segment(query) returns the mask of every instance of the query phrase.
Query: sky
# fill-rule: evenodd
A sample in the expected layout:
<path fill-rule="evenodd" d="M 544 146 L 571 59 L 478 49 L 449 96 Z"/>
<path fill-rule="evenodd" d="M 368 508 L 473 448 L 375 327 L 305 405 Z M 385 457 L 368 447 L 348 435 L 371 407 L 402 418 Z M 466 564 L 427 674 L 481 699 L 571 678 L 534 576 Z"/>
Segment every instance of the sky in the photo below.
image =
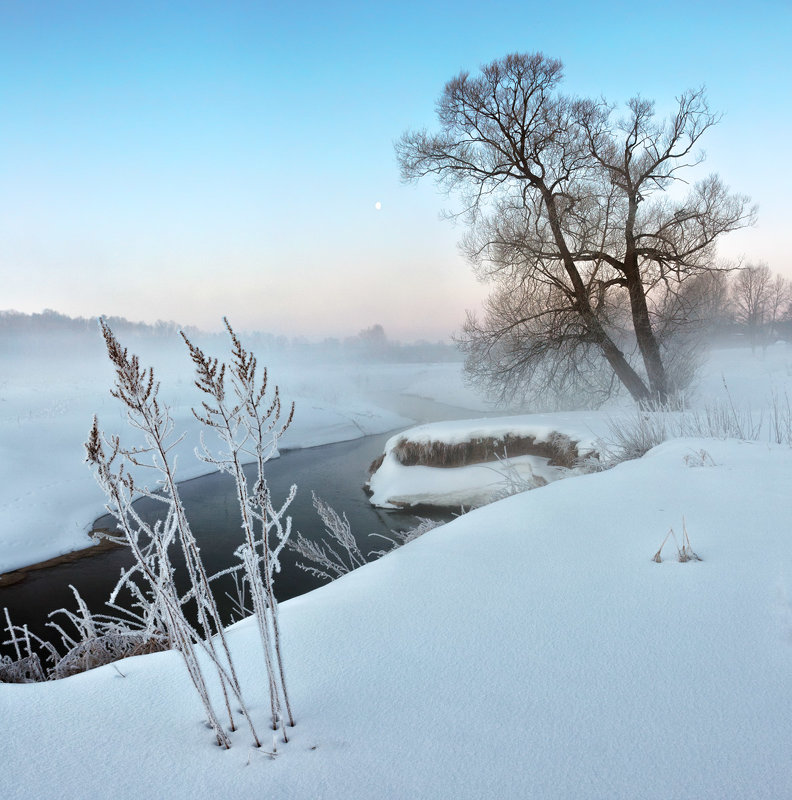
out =
<path fill-rule="evenodd" d="M 508 53 L 540 51 L 565 63 L 565 92 L 623 102 L 638 93 L 668 111 L 682 90 L 703 85 L 722 120 L 705 138 L 706 168 L 760 205 L 757 226 L 724 239 L 723 256 L 766 262 L 776 271 L 792 277 L 786 242 L 790 161 L 784 154 L 792 121 L 792 3 L 783 2 L 533 2 L 253 2 L 93 2 L 0 0 L 0 309 L 36 312 L 48 308 L 75 316 L 116 315 L 151 322 L 161 319 L 218 330 L 225 314 L 239 330 L 257 329 L 285 335 L 346 336 L 378 323 L 392 339 L 448 339 L 486 293 L 456 247 L 464 229 L 441 216 L 455 204 L 429 181 L 401 184 L 392 144 L 407 128 L 434 127 L 434 105 L 447 80 Z"/>

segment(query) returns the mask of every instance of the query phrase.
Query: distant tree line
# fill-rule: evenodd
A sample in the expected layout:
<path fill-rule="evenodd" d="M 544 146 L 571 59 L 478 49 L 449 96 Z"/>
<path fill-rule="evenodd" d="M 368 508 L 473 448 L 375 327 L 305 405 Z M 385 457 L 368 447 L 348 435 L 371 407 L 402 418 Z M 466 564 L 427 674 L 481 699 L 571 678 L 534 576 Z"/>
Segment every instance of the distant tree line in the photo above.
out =
<path fill-rule="evenodd" d="M 259 331 L 245 332 L 246 338 L 258 352 L 267 357 L 287 356 L 291 359 L 304 360 L 349 360 L 403 363 L 416 362 L 420 363 L 457 361 L 462 359 L 457 345 L 440 341 L 434 342 L 421 340 L 407 344 L 389 339 L 382 325 L 377 324 L 359 331 L 356 335 L 343 338 L 329 337 L 316 341 L 303 336 L 290 337 Z M 35 348 L 37 339 L 44 336 L 56 336 L 61 339 L 78 340 L 100 340 L 98 317 L 72 317 L 49 309 L 39 313 L 28 314 L 12 310 L 0 312 L 0 342 L 13 346 L 16 350 Z M 190 337 L 208 343 L 222 340 L 223 334 L 204 332 L 193 326 L 184 326 L 172 321 L 158 321 L 153 324 L 130 321 L 122 317 L 110 316 L 104 318 L 107 324 L 126 338 L 177 341 L 178 332 L 183 331 Z"/>
<path fill-rule="evenodd" d="M 0 311 L 0 335 L 8 335 L 17 336 L 27 334 L 88 334 L 98 336 L 99 326 L 99 317 L 72 317 L 46 308 L 43 312 L 28 314 L 13 310 Z M 167 337 L 175 335 L 182 329 L 189 334 L 198 333 L 198 329 L 191 326 L 181 326 L 174 322 L 159 320 L 152 324 L 131 321 L 119 316 L 106 316 L 105 320 L 113 329 L 128 334 L 135 334 L 148 337 Z"/>

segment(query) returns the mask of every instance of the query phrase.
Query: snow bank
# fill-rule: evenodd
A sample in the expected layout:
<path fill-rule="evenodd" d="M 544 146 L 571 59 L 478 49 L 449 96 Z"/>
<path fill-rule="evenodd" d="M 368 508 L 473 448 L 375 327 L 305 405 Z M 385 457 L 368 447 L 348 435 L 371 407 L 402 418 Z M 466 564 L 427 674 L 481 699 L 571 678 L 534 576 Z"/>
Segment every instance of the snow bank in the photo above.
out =
<path fill-rule="evenodd" d="M 533 456 L 510 458 L 507 465 L 498 461 L 452 468 L 438 468 L 418 465 L 406 467 L 390 452 L 385 457 L 381 465 L 367 483 L 371 493 L 370 501 L 373 505 L 383 508 L 395 508 L 424 505 L 445 508 L 476 507 L 490 502 L 503 493 L 512 470 L 524 481 L 539 479 L 539 483 L 546 484 L 561 477 L 564 469 L 547 465 L 547 459 Z"/>
<path fill-rule="evenodd" d="M 298 725 L 275 762 L 248 748 L 246 732 L 234 733 L 235 746 L 227 753 L 216 747 L 175 652 L 139 657 L 58 682 L 24 686 L 0 685 L 0 712 L 5 734 L 0 745 L 0 797 L 215 798 L 413 798 L 641 798 L 649 800 L 787 797 L 792 783 L 792 680 L 792 542 L 790 536 L 792 450 L 752 443 L 679 439 L 607 472 L 561 481 L 472 512 L 336 582 L 281 606 L 285 653 Z M 251 620 L 231 631 L 246 684 L 260 680 L 258 644 Z M 678 564 L 667 544 L 662 564 L 650 561 L 671 526 L 680 533 L 683 516 L 700 563 Z M 261 685 L 252 702 L 259 721 L 267 717 L 266 687 Z M 704 448 L 715 466 L 688 466 L 701 462 L 689 457 Z"/>
<path fill-rule="evenodd" d="M 579 449 L 586 450 L 594 449 L 595 443 L 594 428 L 600 429 L 602 425 L 601 416 L 593 412 L 571 412 L 554 414 L 538 414 L 445 421 L 416 426 L 393 436 L 386 444 L 385 451 L 389 452 L 403 439 L 418 443 L 440 442 L 451 445 L 483 438 L 502 439 L 507 436 L 533 437 L 537 442 L 547 442 L 554 433 L 562 433 L 579 443 Z"/>
<path fill-rule="evenodd" d="M 581 456 L 595 449 L 595 429 L 601 431 L 604 424 L 602 416 L 586 412 L 560 414 L 539 414 L 481 419 L 445 421 L 416 426 L 391 437 L 386 443 L 382 461 L 368 481 L 372 505 L 389 508 L 417 505 L 427 505 L 451 508 L 483 505 L 503 494 L 510 477 L 547 483 L 570 474 L 570 470 L 552 463 L 544 452 L 553 448 L 541 446 L 570 442 Z M 494 448 L 496 457 L 482 463 L 457 466 L 432 466 L 425 463 L 405 464 L 402 451 L 438 450 L 438 444 L 448 448 L 481 441 L 506 443 L 519 439 L 537 445 L 542 455 L 509 455 L 508 446 Z M 499 460 L 504 449 L 509 461 Z"/>

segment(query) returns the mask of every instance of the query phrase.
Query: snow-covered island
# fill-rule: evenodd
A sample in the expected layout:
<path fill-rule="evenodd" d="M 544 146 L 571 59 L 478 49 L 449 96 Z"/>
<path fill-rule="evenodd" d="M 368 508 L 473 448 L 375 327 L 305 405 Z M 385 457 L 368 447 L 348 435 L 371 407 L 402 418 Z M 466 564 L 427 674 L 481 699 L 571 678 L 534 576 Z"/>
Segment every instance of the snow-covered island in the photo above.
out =
<path fill-rule="evenodd" d="M 610 470 L 573 476 L 471 511 L 381 559 L 279 607 L 284 649 L 296 725 L 274 759 L 251 747 L 246 730 L 233 733 L 231 750 L 217 748 L 177 652 L 139 656 L 55 682 L 0 686 L 0 716 L 5 734 L 0 749 L 0 797 L 212 798 L 230 793 L 239 798 L 695 798 L 782 798 L 792 787 L 792 529 L 792 447 L 771 442 L 763 432 L 759 441 L 707 438 L 672 439 Z M 44 551 L 38 544 L 27 552 L 16 530 L 30 514 L 54 531 L 59 518 L 81 533 L 102 501 L 89 492 L 79 453 L 83 432 L 81 386 L 42 381 L 19 404 L 13 382 L 3 384 L 4 514 L 0 551 L 5 564 L 20 563 Z M 765 410 L 772 394 L 792 393 L 792 352 L 782 345 L 752 357 L 746 350 L 715 353 L 700 384 L 699 407 L 722 397 L 724 377 L 736 409 Z M 255 719 L 266 721 L 268 706 L 255 626 L 251 618 L 232 626 L 228 635 Z M 325 386 L 316 408 L 332 407 L 364 431 L 389 424 L 361 392 L 352 397 L 313 378 L 294 376 L 309 407 L 311 387 Z M 544 415 L 541 424 L 585 444 L 608 432 L 609 421 L 635 416 L 621 405 L 597 413 Z M 447 378 L 416 377 L 424 394 L 449 403 Z M 699 560 L 679 561 L 683 527 Z M 48 485 L 55 487 L 57 503 L 41 506 Z M 455 424 L 458 434 L 471 435 L 470 427 Z M 522 423 L 512 420 L 506 426 L 513 435 Z M 539 421 L 522 420 L 536 435 Z"/>
<path fill-rule="evenodd" d="M 381 458 L 371 466 L 371 476 L 367 484 L 372 504 L 386 508 L 424 506 L 452 508 L 480 506 L 514 493 L 538 487 L 575 473 L 577 464 L 597 451 L 591 426 L 585 423 L 590 414 L 535 415 L 448 421 L 421 425 L 399 433 L 388 440 Z"/>

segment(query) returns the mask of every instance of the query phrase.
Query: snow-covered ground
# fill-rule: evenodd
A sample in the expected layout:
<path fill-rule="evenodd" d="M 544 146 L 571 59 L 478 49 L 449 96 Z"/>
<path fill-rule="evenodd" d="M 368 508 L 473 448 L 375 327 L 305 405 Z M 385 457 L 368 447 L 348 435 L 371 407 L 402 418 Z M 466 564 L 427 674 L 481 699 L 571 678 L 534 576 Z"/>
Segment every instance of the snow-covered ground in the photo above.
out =
<path fill-rule="evenodd" d="M 237 732 L 231 751 L 221 751 L 201 721 L 201 709 L 175 652 L 139 657 L 54 683 L 0 686 L 0 716 L 5 734 L 0 745 L 0 797 L 210 798 L 218 796 L 292 798 L 777 798 L 790 797 L 792 728 L 792 449 L 767 443 L 690 439 L 665 442 L 642 458 L 600 473 L 575 477 L 478 509 L 323 588 L 282 604 L 281 619 L 290 690 L 299 724 L 275 761 L 249 748 L 246 733 Z M 15 488 L 4 490 L 1 513 L 18 524 L 34 514 L 52 530 L 60 518 L 85 526 L 101 502 L 81 487 L 79 442 L 94 410 L 118 425 L 107 405 L 96 406 L 92 377 L 83 382 L 18 384 L 3 376 L 2 480 Z M 792 394 L 792 351 L 781 345 L 755 357 L 741 350 L 715 353 L 702 378 L 699 402 L 722 396 L 724 378 L 735 405 L 765 408 L 772 392 Z M 263 724 L 268 707 L 254 625 L 244 620 L 230 634 L 254 713 Z M 322 438 L 320 409 L 341 418 L 358 408 L 347 430 L 390 425 L 363 393 L 336 388 L 308 404 Z M 703 560 L 679 564 L 672 538 L 666 542 L 659 565 L 651 560 L 671 527 L 679 537 L 684 519 L 692 547 Z M 53 478 L 73 482 L 46 511 L 32 510 Z M 624 412 L 621 404 L 593 415 L 602 421 Z M 45 411 L 22 420 L 24 401 Z M 308 376 L 296 396 L 310 396 Z"/>
<path fill-rule="evenodd" d="M 789 526 L 792 450 L 753 443 L 677 440 L 612 471 L 559 482 L 471 513 L 323 589 L 282 604 L 282 621 L 292 697 L 299 723 L 275 762 L 248 748 L 247 733 L 236 733 L 233 750 L 222 752 L 200 722 L 201 710 L 175 653 L 140 657 L 53 684 L 0 687 L 0 716 L 4 723 L 0 797 L 176 797 L 371 798 L 387 797 L 704 798 L 787 798 L 792 781 L 792 600 L 792 551 Z M 242 623 L 232 636 L 261 721 L 267 708 L 254 625 Z M 700 562 L 678 563 L 667 543 L 662 564 L 650 561 L 671 526 L 680 534 L 683 515 Z M 716 466 L 687 467 L 685 455 L 705 447 Z"/>
<path fill-rule="evenodd" d="M 368 486 L 372 493 L 370 499 L 372 504 L 381 508 L 404 508 L 412 506 L 429 506 L 454 509 L 477 507 L 491 502 L 505 494 L 505 485 L 510 479 L 515 486 L 525 486 L 529 484 L 545 484 L 562 477 L 564 469 L 548 465 L 548 459 L 535 456 L 520 456 L 501 461 L 473 464 L 452 468 L 436 468 L 420 465 L 406 467 L 398 462 L 392 452 L 388 452 L 382 464 L 370 479 Z"/>

